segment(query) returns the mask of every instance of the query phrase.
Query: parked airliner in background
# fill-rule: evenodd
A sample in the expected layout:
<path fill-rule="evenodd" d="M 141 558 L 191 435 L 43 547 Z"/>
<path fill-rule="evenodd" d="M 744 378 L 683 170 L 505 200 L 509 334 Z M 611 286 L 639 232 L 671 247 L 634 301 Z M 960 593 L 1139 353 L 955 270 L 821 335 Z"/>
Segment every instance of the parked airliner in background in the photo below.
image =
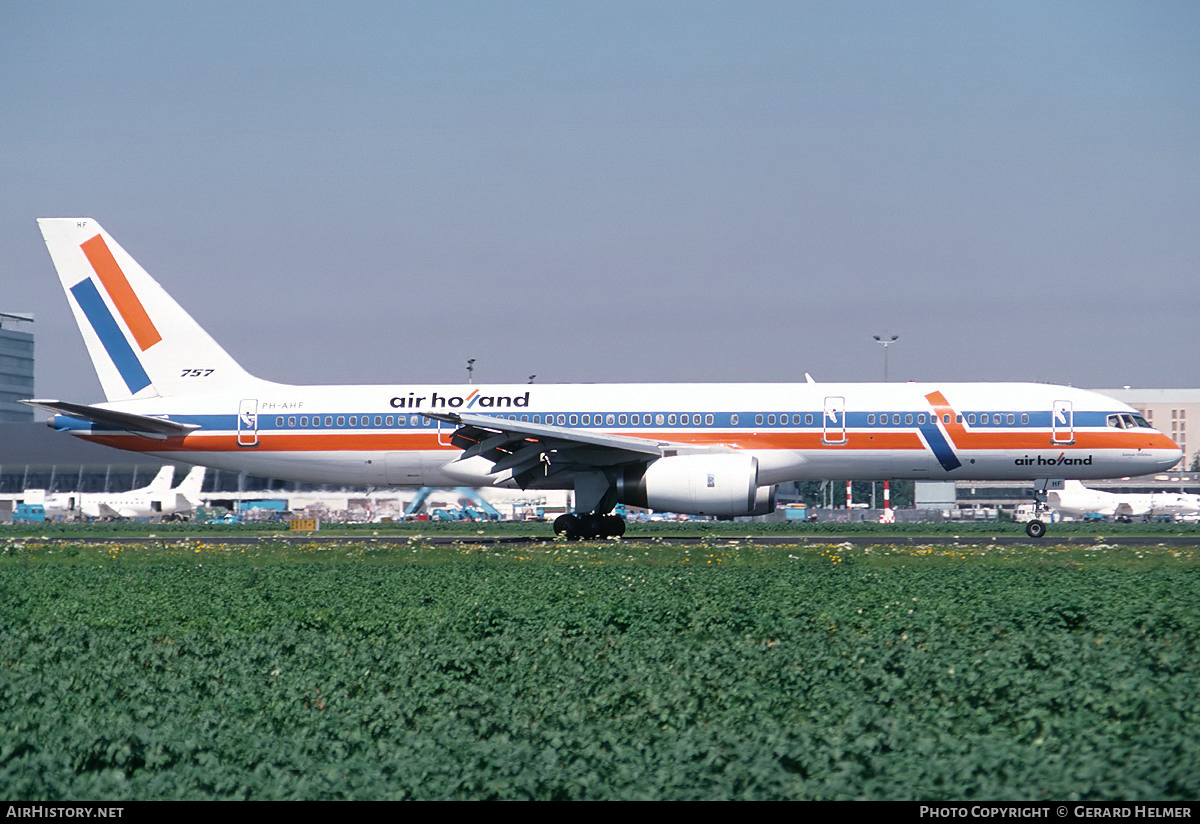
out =
<path fill-rule="evenodd" d="M 1093 513 L 1126 521 L 1136 518 L 1149 518 L 1155 516 L 1169 516 L 1173 517 L 1200 513 L 1200 495 L 1183 493 L 1162 492 L 1148 493 L 1114 493 L 1088 488 L 1078 481 L 1068 480 L 1063 482 L 1063 489 L 1047 492 L 1047 504 L 1053 509 L 1067 515 L 1079 516 Z"/>
<path fill-rule="evenodd" d="M 574 489 L 576 512 L 557 519 L 554 530 L 574 538 L 624 534 L 624 521 L 610 514 L 618 502 L 674 512 L 729 517 L 772 512 L 775 485 L 796 480 L 839 479 L 1021 480 L 1106 478 L 1162 471 L 1180 460 L 1180 448 L 1123 403 L 1078 388 L 1030 383 L 772 384 L 459 385 L 295 386 L 261 380 L 248 374 L 91 218 L 40 219 L 39 224 L 107 398 L 97 405 L 35 399 L 27 402 L 52 413 L 51 426 L 90 441 L 174 460 L 277 478 L 365 486 L 457 486 Z M 1045 527 L 1037 520 L 1029 531 L 1039 536 Z"/>
<path fill-rule="evenodd" d="M 47 513 L 66 513 L 97 519 L 171 517 L 189 515 L 200 502 L 200 494 L 206 470 L 200 466 L 192 468 L 178 487 L 171 488 L 175 467 L 167 466 L 161 468 L 148 486 L 123 492 L 109 493 L 45 493 L 30 489 L 22 496 L 25 503 L 41 503 Z"/>

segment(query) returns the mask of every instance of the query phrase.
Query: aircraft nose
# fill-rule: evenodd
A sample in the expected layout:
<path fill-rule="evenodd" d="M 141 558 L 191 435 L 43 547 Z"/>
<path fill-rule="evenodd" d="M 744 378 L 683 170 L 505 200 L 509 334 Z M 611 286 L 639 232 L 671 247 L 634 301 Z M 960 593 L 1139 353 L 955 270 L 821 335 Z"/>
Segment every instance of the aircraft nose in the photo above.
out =
<path fill-rule="evenodd" d="M 1160 433 L 1160 438 L 1164 443 L 1156 444 L 1154 451 L 1159 455 L 1159 471 L 1167 470 L 1175 466 L 1183 459 L 1183 451 L 1172 439 Z"/>

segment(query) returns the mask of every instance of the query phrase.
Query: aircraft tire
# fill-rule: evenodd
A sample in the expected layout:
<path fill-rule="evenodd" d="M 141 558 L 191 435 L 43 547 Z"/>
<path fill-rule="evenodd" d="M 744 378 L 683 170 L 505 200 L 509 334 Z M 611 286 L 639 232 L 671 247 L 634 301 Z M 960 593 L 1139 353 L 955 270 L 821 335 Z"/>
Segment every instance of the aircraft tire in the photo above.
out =
<path fill-rule="evenodd" d="M 626 522 L 620 516 L 588 514 L 581 515 L 573 514 L 564 514 L 555 519 L 553 526 L 555 534 L 564 537 L 568 540 L 588 540 L 598 538 L 619 537 L 625 534 Z"/>
<path fill-rule="evenodd" d="M 582 524 L 582 537 L 586 539 L 593 539 L 607 536 L 607 517 L 594 514 L 589 514 L 579 517 Z"/>
<path fill-rule="evenodd" d="M 553 526 L 556 536 L 561 535 L 570 540 L 575 540 L 578 536 L 578 526 L 579 519 L 574 514 L 564 514 L 555 519 Z"/>
<path fill-rule="evenodd" d="M 1044 536 L 1046 529 L 1044 522 L 1034 519 L 1036 520 L 1029 521 L 1026 526 L 1026 532 L 1028 536 L 1037 539 L 1039 539 Z"/>

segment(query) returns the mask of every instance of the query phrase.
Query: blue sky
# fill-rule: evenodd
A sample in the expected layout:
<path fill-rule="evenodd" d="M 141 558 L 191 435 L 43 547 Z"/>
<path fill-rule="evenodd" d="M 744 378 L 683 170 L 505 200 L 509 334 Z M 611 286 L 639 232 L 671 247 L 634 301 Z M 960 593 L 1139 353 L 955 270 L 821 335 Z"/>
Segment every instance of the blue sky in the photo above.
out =
<path fill-rule="evenodd" d="M 880 380 L 883 355 L 872 334 L 900 334 L 889 358 L 892 380 L 1042 380 L 1085 386 L 1200 386 L 1191 338 L 1200 306 L 1200 49 L 1200 4 L 1192 2 L 807 2 L 33 3 L 0 6 L 0 310 L 36 313 L 39 396 L 99 400 L 99 390 L 33 220 L 45 216 L 94 216 L 252 373 L 283 382 L 460 382 L 471 357 L 480 382 L 739 381 Z"/>

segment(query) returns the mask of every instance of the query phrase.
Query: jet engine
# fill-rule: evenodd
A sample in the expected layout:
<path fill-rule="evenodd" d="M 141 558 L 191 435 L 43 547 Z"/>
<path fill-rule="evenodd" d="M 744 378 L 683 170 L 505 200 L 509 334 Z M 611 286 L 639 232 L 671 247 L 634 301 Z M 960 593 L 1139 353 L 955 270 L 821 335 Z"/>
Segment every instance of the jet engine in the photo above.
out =
<path fill-rule="evenodd" d="M 665 511 L 721 517 L 728 517 L 769 514 L 775 507 L 775 486 L 761 486 L 758 482 L 758 461 L 753 456 L 739 453 L 671 456 L 658 459 L 638 470 L 629 472 L 617 482 L 618 502 Z"/>

